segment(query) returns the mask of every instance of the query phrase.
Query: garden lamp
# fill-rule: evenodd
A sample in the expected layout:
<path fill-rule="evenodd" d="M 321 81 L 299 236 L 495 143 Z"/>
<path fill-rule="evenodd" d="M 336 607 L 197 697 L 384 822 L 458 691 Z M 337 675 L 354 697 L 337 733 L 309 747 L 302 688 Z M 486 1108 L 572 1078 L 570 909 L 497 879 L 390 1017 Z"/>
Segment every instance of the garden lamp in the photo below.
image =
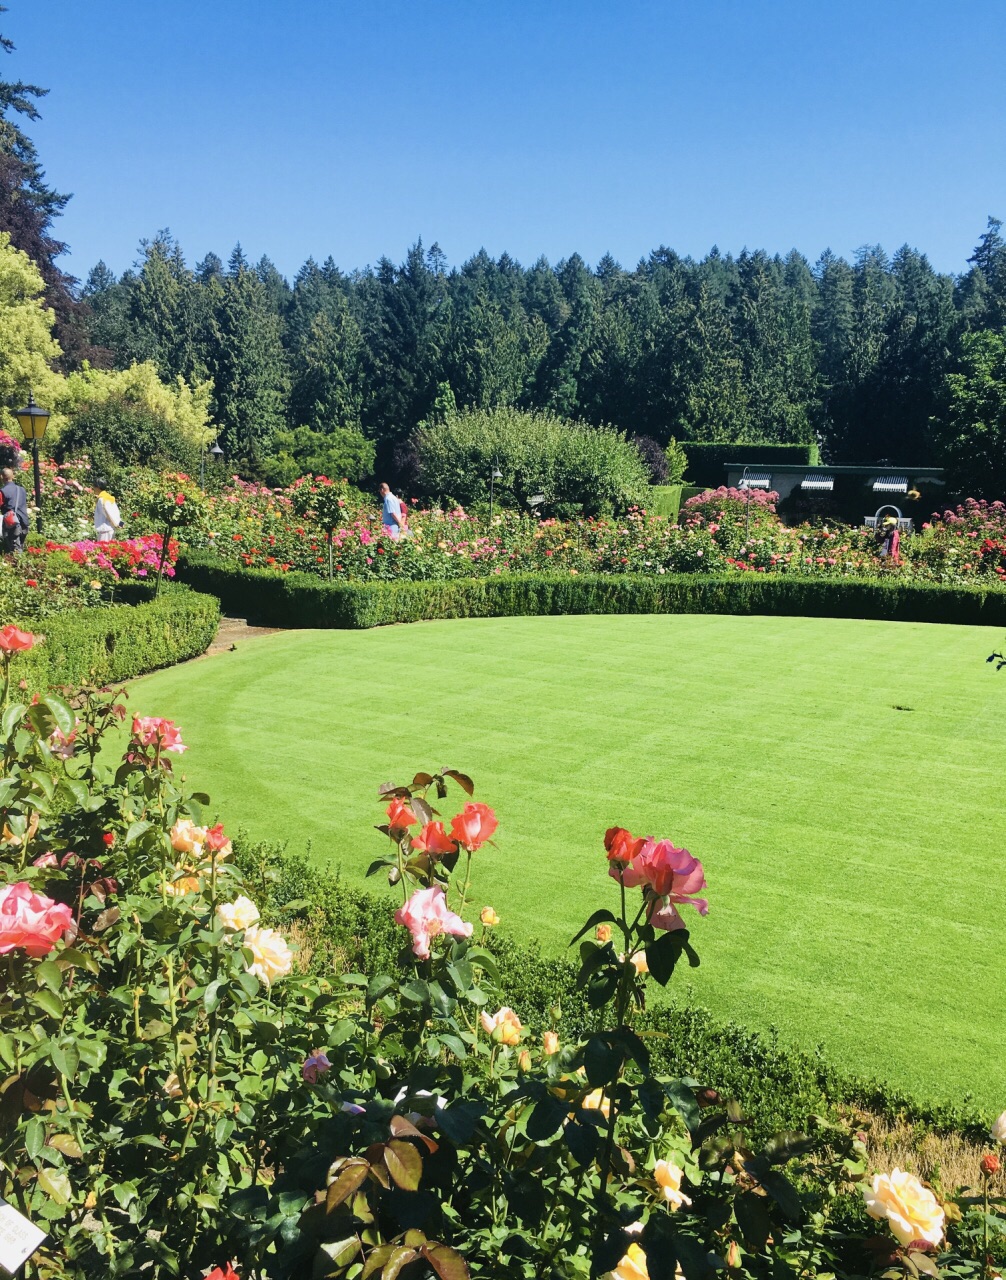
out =
<path fill-rule="evenodd" d="M 220 447 L 218 442 L 215 442 L 213 446 L 209 451 L 215 462 L 218 461 L 224 457 L 224 450 Z"/>
<path fill-rule="evenodd" d="M 38 532 L 43 530 L 41 489 L 38 446 L 40 440 L 44 438 L 50 415 L 49 411 L 37 405 L 34 401 L 33 394 L 29 391 L 28 402 L 25 407 L 15 412 L 25 442 L 31 444 L 33 459 L 35 504 L 37 512 Z"/>
<path fill-rule="evenodd" d="M 489 524 L 492 525 L 494 496 L 494 485 L 495 481 L 502 478 L 502 473 L 499 468 L 497 463 L 494 462 L 490 477 L 490 501 Z"/>

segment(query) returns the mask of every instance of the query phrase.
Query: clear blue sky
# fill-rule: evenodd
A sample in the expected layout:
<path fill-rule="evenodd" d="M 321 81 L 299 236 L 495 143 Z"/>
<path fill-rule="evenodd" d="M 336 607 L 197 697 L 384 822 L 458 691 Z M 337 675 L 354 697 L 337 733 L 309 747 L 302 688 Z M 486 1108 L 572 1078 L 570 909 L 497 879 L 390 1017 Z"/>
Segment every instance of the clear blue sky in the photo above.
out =
<path fill-rule="evenodd" d="M 68 268 L 80 276 L 100 257 L 118 271 L 133 261 L 139 239 L 169 226 L 193 262 L 212 249 L 225 258 L 238 239 L 253 260 L 265 252 L 289 275 L 311 254 L 351 270 L 388 255 L 398 262 L 418 235 L 459 263 L 483 246 L 494 256 L 506 250 L 525 263 L 579 251 L 592 265 L 608 250 L 628 267 L 659 243 L 701 257 L 711 246 L 851 254 L 863 243 L 917 246 L 942 270 L 961 271 L 990 212 L 1005 217 L 1006 4 L 992 0 L 693 0 L 664 3 L 621 0 L 10 0 L 1 27 L 18 45 L 3 72 L 51 87 L 33 134 L 53 185 L 75 193 L 58 231 L 72 245 Z"/>

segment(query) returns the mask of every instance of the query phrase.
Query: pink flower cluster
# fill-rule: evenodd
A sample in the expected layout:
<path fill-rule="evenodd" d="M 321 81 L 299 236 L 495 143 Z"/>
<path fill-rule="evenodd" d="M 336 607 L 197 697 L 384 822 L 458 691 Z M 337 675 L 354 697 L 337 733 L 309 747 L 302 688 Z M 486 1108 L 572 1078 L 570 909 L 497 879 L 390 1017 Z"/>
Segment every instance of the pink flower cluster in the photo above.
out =
<path fill-rule="evenodd" d="M 75 926 L 71 907 L 56 902 L 46 896 L 34 893 L 27 882 L 20 882 L 0 888 L 0 954 L 6 954 L 21 948 L 32 958 L 40 958 L 48 954 L 60 936 Z"/>
<path fill-rule="evenodd" d="M 187 748 L 181 740 L 181 731 L 173 721 L 158 717 L 134 717 L 132 724 L 132 737 L 135 744 L 144 748 L 154 748 L 159 752 L 183 753 Z"/>
<path fill-rule="evenodd" d="M 430 888 L 415 891 L 406 903 L 395 912 L 394 918 L 396 923 L 407 928 L 412 936 L 412 950 L 418 959 L 429 959 L 431 939 L 442 934 L 465 938 L 470 937 L 474 927 L 448 908 L 444 889 L 437 885 Z"/>
<path fill-rule="evenodd" d="M 611 828 L 606 833 L 604 842 L 609 861 L 609 874 L 628 888 L 642 887 L 647 904 L 647 918 L 654 927 L 666 930 L 683 929 L 685 923 L 678 910 L 679 905 L 692 905 L 702 916 L 708 913 L 708 901 L 693 896 L 707 885 L 702 863 L 685 849 L 676 847 L 669 841 L 634 837 L 625 828 Z"/>
<path fill-rule="evenodd" d="M 31 554 L 41 557 L 57 552 L 66 552 L 73 563 L 97 570 L 109 571 L 116 580 L 130 577 L 143 578 L 149 576 L 150 570 L 157 571 L 163 542 L 160 533 L 131 539 L 123 539 L 105 543 L 89 540 L 83 540 L 71 543 L 46 542 L 43 547 L 28 547 Z M 173 563 L 178 553 L 178 543 L 171 539 L 164 565 L 164 576 L 173 577 L 175 573 Z"/>

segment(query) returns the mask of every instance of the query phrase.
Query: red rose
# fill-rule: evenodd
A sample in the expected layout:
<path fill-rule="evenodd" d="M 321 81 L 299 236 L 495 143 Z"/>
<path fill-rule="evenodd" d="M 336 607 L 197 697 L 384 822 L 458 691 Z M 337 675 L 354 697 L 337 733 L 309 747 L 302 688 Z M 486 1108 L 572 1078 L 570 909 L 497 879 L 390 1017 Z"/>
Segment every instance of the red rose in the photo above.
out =
<path fill-rule="evenodd" d="M 986 1177 L 990 1177 L 999 1171 L 1000 1165 L 999 1157 L 992 1153 L 988 1153 L 981 1158 L 980 1165 L 981 1171 Z"/>
<path fill-rule="evenodd" d="M 388 805 L 386 811 L 390 828 L 394 831 L 404 831 L 410 826 L 415 824 L 419 821 L 411 808 L 398 797 L 394 797 Z"/>
<path fill-rule="evenodd" d="M 112 832 L 107 832 L 102 835 L 102 841 L 106 846 L 111 847 L 115 844 L 115 834 Z"/>
<path fill-rule="evenodd" d="M 452 819 L 451 837 L 470 851 L 474 851 L 490 839 L 497 828 L 498 822 L 494 812 L 490 807 L 483 804 L 467 803 L 462 812 Z"/>

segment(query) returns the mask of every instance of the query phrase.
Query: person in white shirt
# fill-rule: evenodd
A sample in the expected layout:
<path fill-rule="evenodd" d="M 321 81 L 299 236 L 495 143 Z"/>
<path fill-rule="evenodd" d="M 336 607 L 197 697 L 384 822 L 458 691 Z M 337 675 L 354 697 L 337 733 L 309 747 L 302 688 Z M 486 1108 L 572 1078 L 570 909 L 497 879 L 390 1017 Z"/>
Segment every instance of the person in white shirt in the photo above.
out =
<path fill-rule="evenodd" d="M 118 506 L 114 497 L 105 490 L 101 490 L 98 495 L 94 511 L 93 519 L 97 540 L 102 543 L 111 541 L 116 531 L 121 528 L 122 522 Z"/>

